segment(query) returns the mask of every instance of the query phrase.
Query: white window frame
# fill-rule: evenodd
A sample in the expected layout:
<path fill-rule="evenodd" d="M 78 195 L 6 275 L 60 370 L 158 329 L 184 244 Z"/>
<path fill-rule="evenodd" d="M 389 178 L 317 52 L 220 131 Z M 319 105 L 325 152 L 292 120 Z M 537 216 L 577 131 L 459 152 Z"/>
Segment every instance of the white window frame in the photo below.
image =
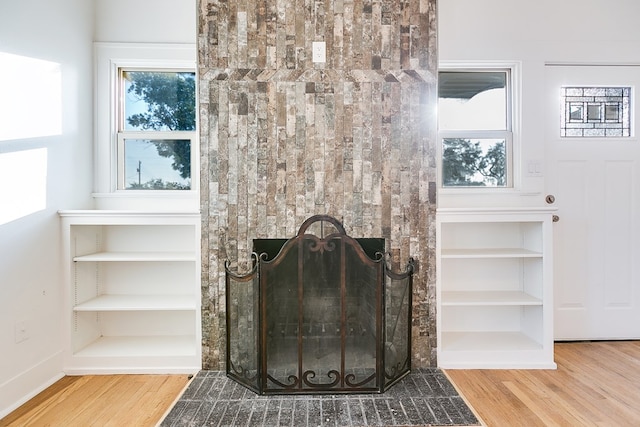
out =
<path fill-rule="evenodd" d="M 148 197 L 178 197 L 197 198 L 199 194 L 199 153 L 198 132 L 181 132 L 181 139 L 191 139 L 191 190 L 122 190 L 122 178 L 119 176 L 123 161 L 120 155 L 119 144 L 119 116 L 121 109 L 118 103 L 121 98 L 120 69 L 161 70 L 197 72 L 196 61 L 196 44 L 116 43 L 106 43 L 98 42 L 94 44 L 96 61 L 95 74 L 95 106 L 94 197 L 123 197 L 128 198 L 137 196 Z M 120 133 L 130 136 L 132 132 L 127 131 Z M 137 134 L 142 136 L 143 132 Z"/>
<path fill-rule="evenodd" d="M 521 81 L 520 74 L 521 64 L 517 62 L 498 62 L 440 61 L 438 72 L 459 72 L 464 71 L 475 72 L 508 70 L 507 95 L 507 129 L 503 131 L 442 131 L 438 128 L 438 142 L 437 147 L 438 165 L 437 184 L 439 191 L 443 194 L 459 194 L 468 193 L 473 194 L 508 193 L 519 189 L 521 185 L 520 147 L 520 105 Z M 506 153 L 507 185 L 500 187 L 464 186 L 465 187 L 444 186 L 442 180 L 443 158 L 443 142 L 444 138 L 479 138 L 506 139 Z"/>

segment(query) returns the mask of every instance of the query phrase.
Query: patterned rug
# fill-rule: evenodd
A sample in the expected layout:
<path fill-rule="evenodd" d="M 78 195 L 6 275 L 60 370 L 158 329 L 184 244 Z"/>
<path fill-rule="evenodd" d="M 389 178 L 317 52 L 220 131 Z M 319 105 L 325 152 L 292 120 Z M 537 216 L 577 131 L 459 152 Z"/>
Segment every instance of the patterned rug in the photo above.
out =
<path fill-rule="evenodd" d="M 218 426 L 222 427 L 241 426 L 289 427 L 322 426 L 340 427 L 389 426 L 476 426 L 481 424 L 441 370 L 432 368 L 415 370 L 383 394 L 329 395 L 278 395 L 260 396 L 227 378 L 224 372 L 214 371 L 201 371 L 193 378 L 183 394 L 161 423 L 161 427 L 178 426 Z"/>

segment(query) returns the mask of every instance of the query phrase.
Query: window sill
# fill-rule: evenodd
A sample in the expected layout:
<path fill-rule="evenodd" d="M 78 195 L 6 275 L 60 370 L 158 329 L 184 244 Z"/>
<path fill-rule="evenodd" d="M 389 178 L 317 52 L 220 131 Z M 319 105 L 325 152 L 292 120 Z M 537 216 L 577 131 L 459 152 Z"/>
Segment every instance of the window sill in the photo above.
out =
<path fill-rule="evenodd" d="M 173 190 L 169 191 L 157 190 L 145 191 L 127 190 L 110 193 L 92 193 L 96 209 L 148 210 L 199 210 L 200 197 L 198 190 Z"/>
<path fill-rule="evenodd" d="M 439 187 L 438 190 L 439 194 L 446 195 L 458 195 L 471 194 L 475 195 L 482 194 L 516 194 L 520 192 L 520 191 L 513 187 L 482 187 Z"/>

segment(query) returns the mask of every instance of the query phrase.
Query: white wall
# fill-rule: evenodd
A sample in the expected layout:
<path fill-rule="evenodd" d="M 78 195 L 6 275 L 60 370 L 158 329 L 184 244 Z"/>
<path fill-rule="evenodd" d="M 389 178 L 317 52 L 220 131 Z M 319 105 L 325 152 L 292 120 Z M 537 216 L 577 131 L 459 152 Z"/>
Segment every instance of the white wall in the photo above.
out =
<path fill-rule="evenodd" d="M 189 68 L 196 68 L 196 16 L 197 4 L 196 0 L 95 0 L 96 10 L 95 41 L 100 43 L 102 53 L 98 59 L 96 72 L 98 88 L 96 95 L 96 151 L 101 159 L 96 168 L 94 185 L 95 209 L 151 210 L 184 210 L 197 211 L 199 207 L 199 171 L 194 169 L 192 177 L 192 191 L 174 192 L 170 195 L 152 192 L 132 194 L 115 193 L 111 191 L 115 159 L 111 159 L 111 121 L 108 113 L 111 107 L 109 80 L 114 63 L 120 65 L 132 60 L 170 61 L 174 64 L 187 62 Z M 161 44 L 162 48 L 148 49 L 142 54 L 137 53 L 139 48 L 147 43 Z M 198 151 L 199 147 L 195 144 L 192 154 L 195 158 L 199 158 Z M 107 51 L 116 57 L 104 57 Z M 173 44 L 174 52 L 165 47 Z M 167 52 L 172 52 L 167 58 Z"/>
<path fill-rule="evenodd" d="M 65 314 L 61 311 L 63 289 L 60 222 L 56 211 L 64 209 L 89 209 L 95 207 L 91 196 L 93 172 L 93 41 L 130 42 L 196 43 L 196 0 L 21 0 L 0 2 L 0 418 L 62 376 L 62 324 Z M 16 336 L 24 326 L 27 338 L 17 343 Z M 29 118 L 28 124 L 19 124 L 25 116 Z"/>
<path fill-rule="evenodd" d="M 550 103 L 543 98 L 544 62 L 599 63 L 640 63 L 640 27 L 637 23 L 640 12 L 640 3 L 636 0 L 550 0 L 528 1 L 498 0 L 439 0 L 439 59 L 441 63 L 461 61 L 516 61 L 521 63 L 521 96 L 520 139 L 522 151 L 516 160 L 524 171 L 529 160 L 540 160 L 544 165 L 544 107 Z M 527 176 L 526 172 L 521 175 L 521 186 L 514 191 L 493 192 L 480 196 L 463 192 L 439 192 L 439 207 L 466 206 L 543 206 L 545 191 L 544 177 Z"/>
<path fill-rule="evenodd" d="M 0 74 L 0 102 L 2 138 L 0 147 L 0 417 L 61 376 L 61 288 L 60 225 L 57 210 L 64 208 L 85 208 L 90 206 L 92 135 L 92 58 L 93 4 L 85 0 L 22 0 L 18 2 L 0 1 Z M 22 325 L 27 338 L 17 343 L 16 332 Z"/>
<path fill-rule="evenodd" d="M 196 29 L 196 0 L 95 0 L 96 10 L 96 21 L 95 40 L 103 42 L 143 42 L 166 43 L 196 43 L 197 34 Z"/>

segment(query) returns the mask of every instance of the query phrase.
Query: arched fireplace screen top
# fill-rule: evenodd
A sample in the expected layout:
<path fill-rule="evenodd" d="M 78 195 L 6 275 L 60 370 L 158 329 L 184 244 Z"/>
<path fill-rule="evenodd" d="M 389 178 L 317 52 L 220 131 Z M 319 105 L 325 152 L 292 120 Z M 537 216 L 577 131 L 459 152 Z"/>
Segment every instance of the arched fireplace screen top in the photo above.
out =
<path fill-rule="evenodd" d="M 302 223 L 296 236 L 300 236 L 306 234 L 312 234 L 322 238 L 335 233 L 346 235 L 345 229 L 339 221 L 332 217 L 324 215 L 317 215 L 309 218 Z"/>
<path fill-rule="evenodd" d="M 301 226 L 297 235 L 290 239 L 254 239 L 253 267 L 249 273 L 242 275 L 230 271 L 226 262 L 227 330 L 227 376 L 261 394 L 382 392 L 410 371 L 410 326 L 413 262 L 411 258 L 404 272 L 396 273 L 387 268 L 384 253 L 385 243 L 383 238 L 355 239 L 347 236 L 341 223 L 329 216 L 317 215 L 306 220 Z"/>

